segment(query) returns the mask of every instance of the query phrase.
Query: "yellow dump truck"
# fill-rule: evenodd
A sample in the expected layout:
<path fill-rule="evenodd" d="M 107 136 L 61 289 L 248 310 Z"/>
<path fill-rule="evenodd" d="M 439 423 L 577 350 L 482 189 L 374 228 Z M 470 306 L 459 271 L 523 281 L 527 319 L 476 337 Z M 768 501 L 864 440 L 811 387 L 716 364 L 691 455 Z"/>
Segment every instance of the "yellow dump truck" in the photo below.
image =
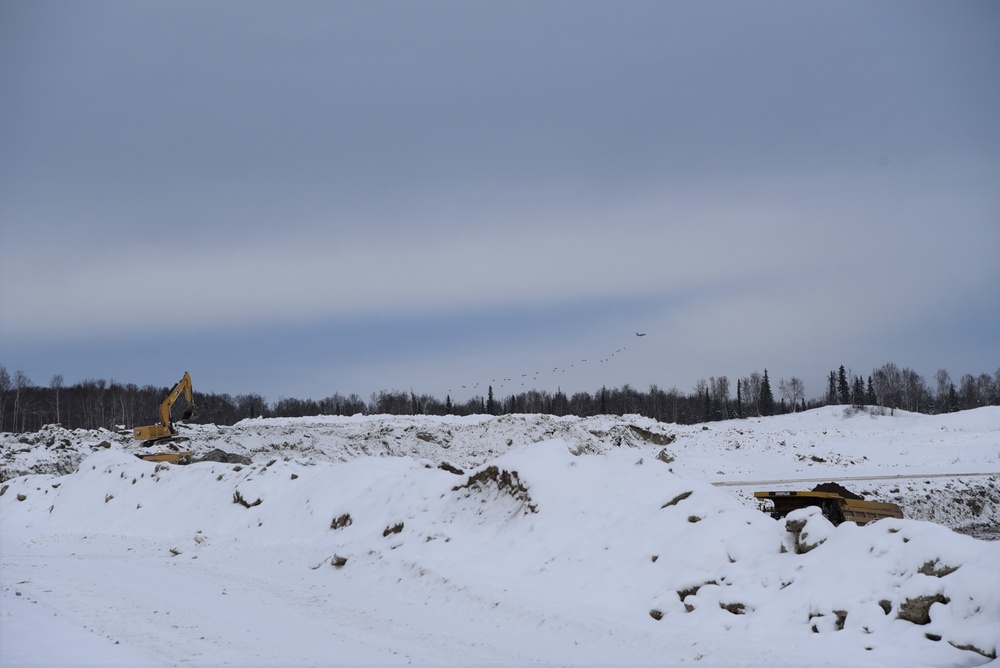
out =
<path fill-rule="evenodd" d="M 865 501 L 861 497 L 851 498 L 835 492 L 819 491 L 759 491 L 754 493 L 754 497 L 761 501 L 762 509 L 776 519 L 782 518 L 794 510 L 810 506 L 818 506 L 826 518 L 836 526 L 844 522 L 854 522 L 860 526 L 882 518 L 903 518 L 903 513 L 899 506 L 892 503 Z"/>

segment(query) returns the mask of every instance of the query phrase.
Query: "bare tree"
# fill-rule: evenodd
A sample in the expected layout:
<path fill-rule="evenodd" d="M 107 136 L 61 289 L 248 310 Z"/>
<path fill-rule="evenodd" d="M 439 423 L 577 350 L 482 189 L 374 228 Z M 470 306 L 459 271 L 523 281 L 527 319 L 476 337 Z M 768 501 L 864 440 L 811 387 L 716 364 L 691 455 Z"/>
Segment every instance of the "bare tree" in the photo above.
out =
<path fill-rule="evenodd" d="M 264 415 L 267 410 L 267 405 L 263 396 L 255 393 L 236 395 L 235 400 L 239 419 L 260 417 Z"/>
<path fill-rule="evenodd" d="M 901 402 L 903 380 L 901 370 L 893 363 L 887 363 L 875 370 L 873 375 L 876 394 L 880 405 L 894 409 L 899 407 Z"/>
<path fill-rule="evenodd" d="M 4 427 L 6 396 L 12 387 L 12 380 L 5 366 L 0 365 L 0 431 L 3 431 Z M 1000 374 L 1000 370 L 998 370 L 998 374 Z"/>
<path fill-rule="evenodd" d="M 23 432 L 27 430 L 26 428 L 28 408 L 26 405 L 27 399 L 26 392 L 33 384 L 23 370 L 16 370 L 14 378 L 15 393 L 14 410 L 14 418 L 15 428 Z M 20 415 L 20 426 L 18 427 L 18 418 Z"/>
<path fill-rule="evenodd" d="M 63 385 L 64 380 L 62 374 L 54 374 L 50 381 L 50 388 L 54 391 L 55 413 L 55 423 L 61 423 L 60 412 L 60 391 Z"/>
<path fill-rule="evenodd" d="M 987 405 L 991 404 L 996 391 L 993 384 L 993 379 L 988 373 L 982 373 L 977 378 L 977 384 L 980 401 L 982 405 Z"/>
<path fill-rule="evenodd" d="M 924 378 L 912 369 L 904 368 L 901 372 L 902 380 L 903 402 L 905 409 L 910 411 L 919 412 L 922 406 L 926 407 L 930 400 L 929 393 Z"/>
<path fill-rule="evenodd" d="M 979 396 L 979 389 L 975 377 L 971 374 L 965 374 L 960 381 L 959 394 L 962 409 L 968 409 L 977 407 L 981 404 Z"/>
<path fill-rule="evenodd" d="M 800 402 L 804 397 L 804 384 L 802 380 L 796 377 L 793 377 L 788 380 L 782 379 L 779 382 L 779 391 L 782 396 L 792 407 L 792 411 L 796 412 Z"/>
<path fill-rule="evenodd" d="M 746 408 L 747 415 L 760 415 L 760 403 L 762 384 L 762 378 L 761 374 L 757 372 L 753 372 L 749 377 L 744 377 L 742 381 L 743 394 L 743 398 Z"/>
<path fill-rule="evenodd" d="M 804 400 L 804 383 L 800 378 L 792 376 L 789 382 L 791 386 L 793 407 Z"/>
<path fill-rule="evenodd" d="M 718 377 L 711 377 L 709 381 L 709 391 L 711 395 L 711 401 L 721 419 L 727 419 L 729 416 L 729 410 L 728 406 L 730 397 L 730 386 L 728 377 L 724 376 Z"/>
<path fill-rule="evenodd" d="M 938 405 L 938 411 L 947 406 L 949 393 L 952 383 L 949 372 L 942 368 L 937 371 L 935 375 L 936 393 L 935 397 Z"/>

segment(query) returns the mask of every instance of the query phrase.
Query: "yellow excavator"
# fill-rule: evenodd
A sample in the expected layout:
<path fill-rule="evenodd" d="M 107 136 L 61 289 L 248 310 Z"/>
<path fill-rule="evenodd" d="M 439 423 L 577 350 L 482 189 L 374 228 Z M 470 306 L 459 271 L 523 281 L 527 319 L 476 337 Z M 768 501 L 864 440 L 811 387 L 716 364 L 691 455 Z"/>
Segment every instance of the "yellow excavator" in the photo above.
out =
<path fill-rule="evenodd" d="M 196 417 L 196 409 L 193 399 L 193 388 L 190 374 L 186 371 L 183 376 L 163 400 L 160 406 L 160 420 L 156 425 L 141 426 L 133 428 L 133 437 L 137 440 L 142 441 L 144 446 L 150 446 L 187 439 L 179 436 L 171 417 L 171 410 L 174 403 L 183 394 L 188 405 L 181 419 L 186 420 Z M 157 452 L 139 457 L 151 461 L 179 461 L 189 457 L 194 453 L 188 452 Z"/>

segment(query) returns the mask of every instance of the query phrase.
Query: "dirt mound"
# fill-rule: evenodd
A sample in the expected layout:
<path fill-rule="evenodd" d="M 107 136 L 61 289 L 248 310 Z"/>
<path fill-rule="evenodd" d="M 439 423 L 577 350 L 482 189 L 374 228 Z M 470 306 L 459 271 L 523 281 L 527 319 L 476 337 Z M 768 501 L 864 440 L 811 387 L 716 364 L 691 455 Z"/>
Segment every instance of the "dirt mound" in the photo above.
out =
<path fill-rule="evenodd" d="M 848 490 L 845 487 L 833 482 L 828 483 L 822 483 L 814 487 L 812 491 L 818 492 L 835 493 L 847 499 L 862 501 L 865 498 Z"/>

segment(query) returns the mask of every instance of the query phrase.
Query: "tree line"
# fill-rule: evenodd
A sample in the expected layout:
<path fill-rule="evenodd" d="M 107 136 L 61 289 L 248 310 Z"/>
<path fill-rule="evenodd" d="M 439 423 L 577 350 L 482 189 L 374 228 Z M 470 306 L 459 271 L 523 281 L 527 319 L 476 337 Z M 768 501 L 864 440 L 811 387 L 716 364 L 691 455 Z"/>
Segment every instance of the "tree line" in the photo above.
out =
<path fill-rule="evenodd" d="M 627 384 L 614 388 L 601 387 L 593 392 L 531 390 L 498 397 L 490 386 L 485 396 L 475 396 L 461 403 L 411 391 L 378 391 L 365 400 L 357 394 L 344 395 L 337 393 L 321 400 L 282 398 L 270 403 L 260 394 L 225 394 L 194 392 L 198 415 L 192 422 L 231 425 L 245 418 L 370 414 L 413 415 L 544 413 L 559 416 L 577 416 L 638 414 L 663 422 L 693 424 L 727 419 L 775 415 L 827 405 L 872 406 L 931 414 L 959 411 L 987 405 L 1000 405 L 1000 368 L 994 374 L 964 375 L 956 384 L 945 369 L 938 370 L 931 384 L 913 370 L 889 362 L 865 375 L 853 373 L 842 365 L 829 373 L 825 396 L 807 401 L 803 382 L 797 377 L 779 379 L 775 393 L 767 370 L 736 379 L 735 387 L 726 375 L 699 380 L 691 391 L 664 390 L 653 384 L 645 392 Z M 36 385 L 22 370 L 11 374 L 0 364 L 0 432 L 34 432 L 49 424 L 60 424 L 67 429 L 117 429 L 157 423 L 159 406 L 171 388 L 90 379 L 66 386 L 61 374 L 54 375 L 46 386 Z"/>

